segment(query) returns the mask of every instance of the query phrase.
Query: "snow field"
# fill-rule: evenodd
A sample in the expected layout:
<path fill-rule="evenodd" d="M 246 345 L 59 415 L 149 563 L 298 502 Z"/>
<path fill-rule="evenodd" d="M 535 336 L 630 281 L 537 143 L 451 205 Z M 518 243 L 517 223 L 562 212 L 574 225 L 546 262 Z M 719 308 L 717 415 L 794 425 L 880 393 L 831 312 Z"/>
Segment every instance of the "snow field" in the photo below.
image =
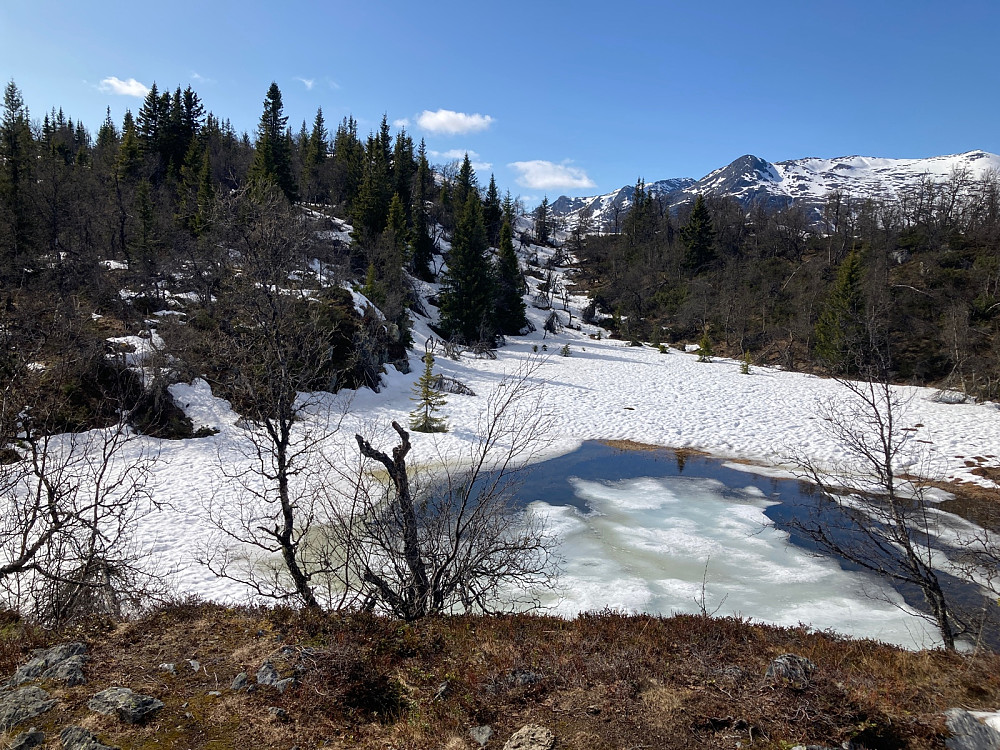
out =
<path fill-rule="evenodd" d="M 754 366 L 749 376 L 740 375 L 740 362 L 721 359 L 701 364 L 695 354 L 626 346 L 624 342 L 598 338 L 593 325 L 546 335 L 540 330 L 549 311 L 528 308 L 537 332 L 510 339 L 494 359 L 436 357 L 434 369 L 471 387 L 477 396 L 448 395 L 443 412 L 452 428 L 445 434 L 411 434 L 410 466 L 435 467 L 467 460 L 486 401 L 505 378 L 535 364 L 529 380 L 540 388 L 525 408 L 542 410 L 546 427 L 532 461 L 570 452 L 587 439 L 614 439 L 701 450 L 720 457 L 761 464 L 761 472 L 789 476 L 792 456 L 832 467 L 848 456 L 821 428 L 820 407 L 845 396 L 845 389 L 833 380 Z M 844 574 L 834 562 L 817 560 L 790 547 L 782 533 L 762 527 L 768 502 L 749 489 L 738 503 L 722 497 L 710 480 L 639 479 L 621 486 L 580 483 L 576 490 L 596 512 L 584 517 L 571 508 L 533 504 L 563 541 L 565 572 L 558 595 L 548 603 L 564 616 L 602 607 L 662 612 L 693 611 L 705 576 L 709 612 L 727 596 L 724 610 L 782 624 L 806 624 L 918 646 L 932 642 L 920 619 L 865 598 L 861 579 Z M 245 495 L 231 476 L 250 476 L 251 465 L 240 449 L 239 417 L 201 381 L 170 389 L 196 425 L 219 429 L 213 437 L 177 442 L 155 441 L 154 496 L 164 507 L 141 520 L 137 535 L 178 591 L 224 601 L 247 598 L 243 587 L 215 577 L 196 562 L 199 552 L 220 543 L 207 519 L 209 505 L 236 518 Z M 931 467 L 936 478 L 978 481 L 964 461 L 974 456 L 989 457 L 1000 443 L 1000 414 L 995 405 L 947 404 L 932 401 L 932 389 L 901 388 L 910 400 L 902 422 L 915 428 L 904 463 L 917 471 Z M 384 449 L 394 444 L 391 420 L 406 426 L 425 341 L 432 333 L 425 318 L 416 320 L 409 375 L 388 367 L 380 394 L 366 390 L 323 397 L 310 407 L 309 425 L 324 425 L 324 408 L 343 415 L 339 428 L 324 437 L 321 450 L 345 467 L 357 464 L 356 431 Z M 569 302 L 575 325 L 587 299 L 571 295 Z M 530 247 L 543 263 L 553 250 Z M 530 278 L 529 300 L 540 282 Z M 558 354 L 568 344 L 570 357 Z M 564 323 L 569 316 L 556 305 Z"/>

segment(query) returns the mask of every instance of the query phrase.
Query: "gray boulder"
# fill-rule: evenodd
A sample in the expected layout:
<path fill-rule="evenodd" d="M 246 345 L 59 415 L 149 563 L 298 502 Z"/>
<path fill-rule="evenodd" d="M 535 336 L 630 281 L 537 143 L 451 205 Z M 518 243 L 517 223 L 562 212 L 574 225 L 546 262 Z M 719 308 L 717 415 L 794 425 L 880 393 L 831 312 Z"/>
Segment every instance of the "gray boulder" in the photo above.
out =
<path fill-rule="evenodd" d="M 552 750 L 555 745 L 555 736 L 549 729 L 538 725 L 530 724 L 523 727 L 512 735 L 504 745 L 502 750 Z"/>
<path fill-rule="evenodd" d="M 63 750 L 119 750 L 115 748 L 106 745 L 100 742 L 93 733 L 83 728 L 75 726 L 69 726 L 60 733 L 60 739 Z"/>
<path fill-rule="evenodd" d="M 994 750 L 1000 747 L 1000 732 L 978 720 L 972 713 L 958 708 L 953 708 L 945 712 L 946 722 L 951 735 L 945 742 L 946 746 L 949 750 Z"/>
<path fill-rule="evenodd" d="M 151 696 L 140 695 L 127 688 L 119 687 L 112 687 L 98 693 L 88 702 L 88 708 L 92 711 L 106 715 L 112 715 L 129 724 L 139 724 L 159 712 L 164 706 L 163 702 Z"/>
<path fill-rule="evenodd" d="M 811 676 L 816 667 L 815 663 L 808 659 L 794 654 L 783 654 L 772 661 L 766 671 L 765 677 L 779 683 L 783 683 L 797 690 L 805 690 L 810 683 Z"/>
<path fill-rule="evenodd" d="M 265 685 L 275 685 L 280 679 L 280 675 L 270 661 L 265 661 L 256 673 L 256 680 L 258 684 Z"/>
<path fill-rule="evenodd" d="M 248 677 L 247 672 L 240 672 L 234 679 L 231 685 L 231 689 L 234 691 L 240 691 L 247 687 Z"/>
<path fill-rule="evenodd" d="M 31 729 L 18 735 L 14 738 L 9 746 L 8 750 L 30 750 L 33 748 L 44 746 L 44 733 L 33 727 Z"/>
<path fill-rule="evenodd" d="M 38 716 L 48 711 L 58 702 L 50 698 L 47 692 L 35 686 L 29 686 L 14 691 L 0 698 L 0 731 L 7 731 L 28 720 Z"/>
<path fill-rule="evenodd" d="M 86 647 L 84 643 L 75 642 L 57 646 L 47 649 L 36 649 L 30 660 L 16 671 L 10 681 L 10 685 L 15 687 L 26 682 L 37 679 L 64 679 L 51 676 L 60 664 L 76 657 L 72 667 L 66 672 L 79 681 L 68 683 L 72 685 L 80 684 L 83 679 L 81 668 L 85 657 Z"/>
<path fill-rule="evenodd" d="M 42 679 L 53 680 L 62 682 L 68 686 L 74 686 L 83 684 L 87 681 L 83 673 L 83 666 L 89 658 L 82 654 L 78 654 L 70 657 L 53 665 L 40 675 Z"/>
<path fill-rule="evenodd" d="M 259 685 L 263 685 L 272 686 L 282 693 L 294 683 L 294 678 L 280 678 L 280 674 L 276 670 L 271 662 L 267 661 L 258 669 L 256 676 L 256 680 Z"/>

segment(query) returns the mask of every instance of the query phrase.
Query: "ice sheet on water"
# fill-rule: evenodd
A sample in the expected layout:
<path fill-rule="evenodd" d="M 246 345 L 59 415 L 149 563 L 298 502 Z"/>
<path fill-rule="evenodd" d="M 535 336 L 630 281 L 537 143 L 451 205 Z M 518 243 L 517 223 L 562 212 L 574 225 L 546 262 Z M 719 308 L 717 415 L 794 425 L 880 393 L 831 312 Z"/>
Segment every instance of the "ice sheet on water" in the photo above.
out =
<path fill-rule="evenodd" d="M 668 477 L 606 482 L 571 480 L 575 493 L 591 512 L 537 502 L 531 508 L 548 519 L 551 530 L 560 537 L 564 562 L 558 599 L 549 603 L 563 616 L 607 607 L 664 614 L 699 611 L 703 580 L 708 612 L 721 605 L 718 615 L 736 614 L 767 622 L 792 626 L 805 622 L 813 627 L 910 646 L 925 647 L 936 643 L 932 630 L 891 591 L 885 592 L 888 602 L 867 595 L 882 589 L 867 576 L 842 570 L 834 560 L 814 556 L 790 544 L 787 534 L 772 527 L 763 511 L 773 503 L 759 491 L 730 490 L 714 479 Z"/>

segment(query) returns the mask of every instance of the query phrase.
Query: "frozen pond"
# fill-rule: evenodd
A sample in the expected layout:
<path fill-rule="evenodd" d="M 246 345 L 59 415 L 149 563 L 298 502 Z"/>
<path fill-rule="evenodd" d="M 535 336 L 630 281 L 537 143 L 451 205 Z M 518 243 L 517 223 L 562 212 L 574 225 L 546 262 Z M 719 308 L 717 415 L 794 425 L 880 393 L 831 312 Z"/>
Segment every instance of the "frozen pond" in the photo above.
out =
<path fill-rule="evenodd" d="M 562 538 L 563 571 L 558 595 L 545 602 L 563 616 L 605 608 L 666 614 L 707 610 L 791 627 L 800 624 L 917 648 L 939 645 L 934 628 L 911 611 L 909 603 L 920 607 L 920 592 L 897 592 L 867 574 L 815 552 L 805 540 L 793 538 L 773 524 L 817 501 L 798 481 L 775 479 L 728 468 L 719 460 L 698 455 L 685 457 L 668 450 L 624 450 L 590 441 L 575 452 L 535 466 L 521 491 L 524 501 L 549 518 L 550 528 Z"/>

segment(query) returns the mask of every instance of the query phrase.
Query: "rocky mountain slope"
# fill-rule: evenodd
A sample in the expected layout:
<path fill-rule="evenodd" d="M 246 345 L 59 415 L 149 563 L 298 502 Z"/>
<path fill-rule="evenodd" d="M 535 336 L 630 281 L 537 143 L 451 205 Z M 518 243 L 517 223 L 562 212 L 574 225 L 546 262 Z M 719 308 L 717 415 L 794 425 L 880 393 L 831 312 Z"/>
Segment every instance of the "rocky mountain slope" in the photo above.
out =
<path fill-rule="evenodd" d="M 915 189 L 924 181 L 941 182 L 956 174 L 975 181 L 990 171 L 1000 172 L 1000 155 L 977 150 L 964 153 L 919 159 L 896 159 L 856 156 L 847 156 L 828 159 L 811 157 L 772 163 L 753 155 L 745 155 L 696 181 L 685 178 L 665 180 L 649 185 L 650 191 L 673 210 L 693 201 L 698 194 L 735 198 L 745 206 L 762 203 L 771 210 L 795 204 L 806 209 L 812 220 L 819 221 L 825 196 L 835 191 L 857 198 L 898 198 Z M 593 230 L 613 231 L 616 219 L 620 220 L 631 204 L 635 187 L 627 186 L 614 192 L 590 198 L 558 198 L 552 205 L 553 215 L 563 218 L 572 226 L 582 217 L 588 217 Z"/>

